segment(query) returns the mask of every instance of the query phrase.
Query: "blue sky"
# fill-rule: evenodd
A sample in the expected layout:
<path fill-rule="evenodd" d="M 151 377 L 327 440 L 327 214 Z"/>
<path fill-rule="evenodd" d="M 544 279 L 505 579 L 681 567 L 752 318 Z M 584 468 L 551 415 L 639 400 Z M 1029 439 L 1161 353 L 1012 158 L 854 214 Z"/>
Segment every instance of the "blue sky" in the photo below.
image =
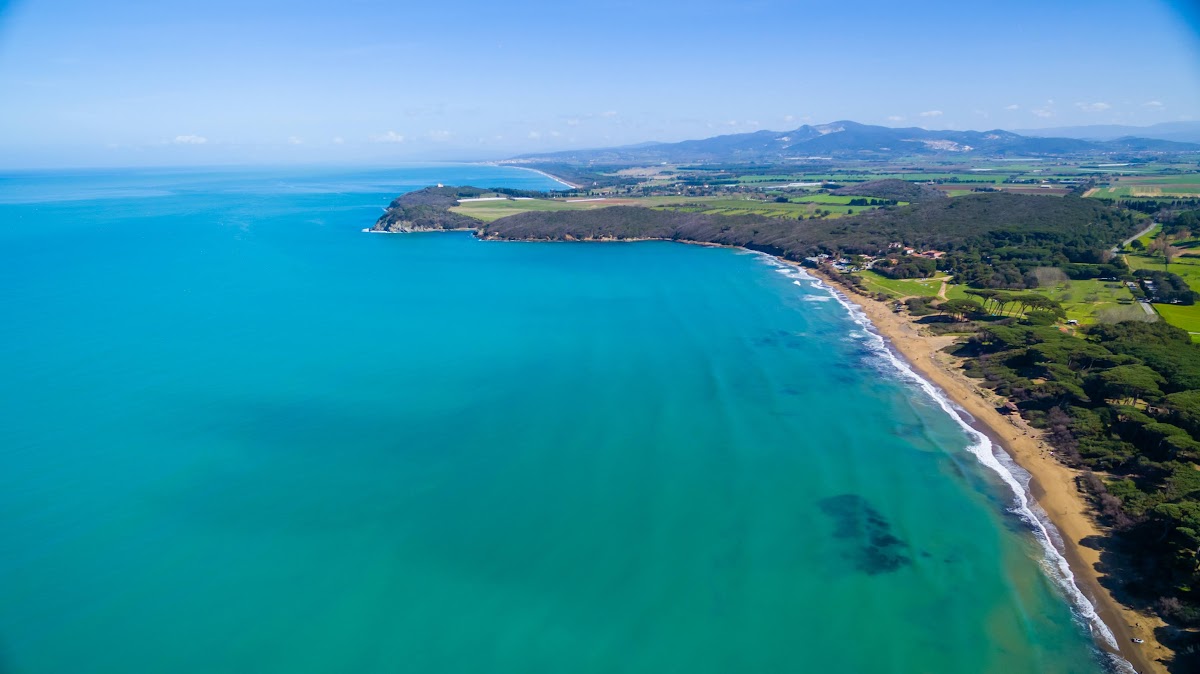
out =
<path fill-rule="evenodd" d="M 1147 124 L 1200 117 L 1200 26 L 1195 1 L 925 2 L 618 2 L 424 3 L 345 0 L 334 2 L 16 0 L 0 4 L 0 166 L 392 161 L 491 158 L 523 152 L 690 138 L 845 119 L 885 125 L 936 128 L 1026 128 L 1097 123 Z"/>

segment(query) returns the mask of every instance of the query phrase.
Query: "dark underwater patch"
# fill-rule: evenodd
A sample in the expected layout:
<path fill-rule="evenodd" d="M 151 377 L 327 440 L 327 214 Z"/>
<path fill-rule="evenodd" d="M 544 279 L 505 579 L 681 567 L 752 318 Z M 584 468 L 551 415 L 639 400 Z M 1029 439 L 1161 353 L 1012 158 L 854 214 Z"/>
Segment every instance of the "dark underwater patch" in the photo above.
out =
<path fill-rule="evenodd" d="M 806 338 L 803 334 L 794 333 L 782 330 L 774 330 L 770 334 L 754 338 L 751 342 L 758 347 L 771 347 L 793 349 L 802 349 L 806 347 Z"/>
<path fill-rule="evenodd" d="M 818 504 L 823 513 L 828 517 L 833 525 L 834 538 L 844 542 L 845 548 L 841 554 L 858 571 L 871 575 L 893 572 L 913 562 L 908 553 L 910 546 L 891 533 L 891 525 L 883 515 L 872 507 L 863 497 L 853 494 L 845 494 L 820 500 Z"/>

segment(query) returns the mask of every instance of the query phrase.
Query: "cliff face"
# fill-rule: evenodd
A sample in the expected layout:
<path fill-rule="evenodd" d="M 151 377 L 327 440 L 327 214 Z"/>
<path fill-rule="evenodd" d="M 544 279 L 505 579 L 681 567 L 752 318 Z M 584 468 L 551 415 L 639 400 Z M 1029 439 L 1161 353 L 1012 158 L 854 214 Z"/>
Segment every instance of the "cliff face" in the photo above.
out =
<path fill-rule="evenodd" d="M 373 231 L 400 232 L 453 230 L 474 230 L 480 227 L 481 222 L 473 218 L 450 211 L 459 199 L 477 197 L 486 191 L 473 187 L 439 187 L 426 188 L 405 194 L 392 201 L 384 213 L 373 226 Z"/>

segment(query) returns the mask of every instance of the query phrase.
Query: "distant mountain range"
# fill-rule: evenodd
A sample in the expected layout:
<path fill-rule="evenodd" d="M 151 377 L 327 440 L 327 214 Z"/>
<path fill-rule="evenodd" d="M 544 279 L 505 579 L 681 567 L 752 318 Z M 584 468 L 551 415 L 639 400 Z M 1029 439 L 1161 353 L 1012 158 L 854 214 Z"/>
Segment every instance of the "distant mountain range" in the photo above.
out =
<path fill-rule="evenodd" d="M 611 164 L 630 163 L 762 162 L 803 160 L 807 158 L 870 159 L 891 159 L 921 155 L 939 155 L 981 157 L 1019 157 L 1188 152 L 1200 150 L 1200 144 L 1148 138 L 1128 137 L 1099 141 L 1062 137 L 1034 137 L 1003 130 L 979 131 L 928 130 L 920 128 L 897 128 L 867 125 L 848 120 L 813 126 L 805 125 L 787 132 L 766 131 L 718 136 L 712 138 L 671 143 L 648 143 L 605 149 L 577 150 L 520 156 L 517 160 L 554 162 Z"/>
<path fill-rule="evenodd" d="M 1061 137 L 1105 141 L 1128 137 L 1133 137 L 1191 143 L 1200 143 L 1200 121 L 1180 121 L 1178 122 L 1167 122 L 1146 126 L 1110 125 L 1095 125 L 1018 130 L 1014 132 L 1027 136 L 1040 137 Z"/>

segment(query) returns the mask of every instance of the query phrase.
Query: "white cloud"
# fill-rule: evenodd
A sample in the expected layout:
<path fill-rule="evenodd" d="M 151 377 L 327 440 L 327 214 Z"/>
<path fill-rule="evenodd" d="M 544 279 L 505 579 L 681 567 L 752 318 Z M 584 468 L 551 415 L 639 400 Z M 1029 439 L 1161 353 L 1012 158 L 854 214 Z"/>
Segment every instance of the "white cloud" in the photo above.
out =
<path fill-rule="evenodd" d="M 1086 112 L 1102 112 L 1111 108 L 1112 107 L 1109 103 L 1103 102 L 1099 102 L 1087 103 L 1079 102 L 1075 105 L 1080 109 Z"/>
<path fill-rule="evenodd" d="M 984 110 L 977 109 L 973 110 L 974 114 L 978 115 L 984 118 L 990 118 L 990 114 Z"/>
<path fill-rule="evenodd" d="M 566 120 L 566 125 L 574 127 L 579 126 L 581 122 L 579 118 L 570 118 Z"/>
<path fill-rule="evenodd" d="M 1049 118 L 1055 115 L 1054 111 L 1047 108 L 1041 108 L 1032 110 L 1032 114 L 1040 118 Z"/>
<path fill-rule="evenodd" d="M 535 140 L 541 138 L 541 133 L 535 130 L 531 130 L 528 134 L 528 138 Z"/>
<path fill-rule="evenodd" d="M 302 138 L 295 136 L 291 136 L 287 139 L 287 143 L 291 145 L 300 145 L 304 142 Z"/>
<path fill-rule="evenodd" d="M 555 130 L 551 130 L 549 135 L 556 138 L 561 136 L 560 132 Z"/>
<path fill-rule="evenodd" d="M 1157 110 L 1161 110 L 1164 106 L 1162 102 L 1155 100 L 1145 102 L 1141 106 L 1148 109 Z"/>
<path fill-rule="evenodd" d="M 892 122 L 899 122 L 904 121 L 905 117 L 897 115 L 890 115 L 885 119 Z"/>
<path fill-rule="evenodd" d="M 425 135 L 427 139 L 436 142 L 444 142 L 449 140 L 453 135 L 451 132 L 443 130 L 434 130 L 426 133 Z"/>
<path fill-rule="evenodd" d="M 931 110 L 919 113 L 920 116 L 928 118 L 935 117 L 941 117 L 944 113 L 939 110 Z"/>
<path fill-rule="evenodd" d="M 1003 109 L 1011 111 L 1019 110 L 1020 106 L 1016 104 L 1010 104 Z"/>
<path fill-rule="evenodd" d="M 185 144 L 194 145 L 207 143 L 207 138 L 197 135 L 185 134 L 187 135 L 177 135 L 173 141 L 176 144 Z"/>
<path fill-rule="evenodd" d="M 783 117 L 783 121 L 787 123 L 789 123 L 794 122 L 796 118 L 795 117 L 794 115 L 788 114 Z"/>
<path fill-rule="evenodd" d="M 605 111 L 598 114 L 599 117 L 608 118 L 616 117 L 619 113 L 616 111 Z"/>
<path fill-rule="evenodd" d="M 331 139 L 332 144 L 337 144 L 339 145 L 344 143 L 345 142 L 343 137 L 339 136 L 336 136 Z"/>
<path fill-rule="evenodd" d="M 405 136 L 401 134 L 397 134 L 395 131 L 389 130 L 388 132 L 378 135 L 372 137 L 371 140 L 377 143 L 401 143 L 405 141 Z"/>

